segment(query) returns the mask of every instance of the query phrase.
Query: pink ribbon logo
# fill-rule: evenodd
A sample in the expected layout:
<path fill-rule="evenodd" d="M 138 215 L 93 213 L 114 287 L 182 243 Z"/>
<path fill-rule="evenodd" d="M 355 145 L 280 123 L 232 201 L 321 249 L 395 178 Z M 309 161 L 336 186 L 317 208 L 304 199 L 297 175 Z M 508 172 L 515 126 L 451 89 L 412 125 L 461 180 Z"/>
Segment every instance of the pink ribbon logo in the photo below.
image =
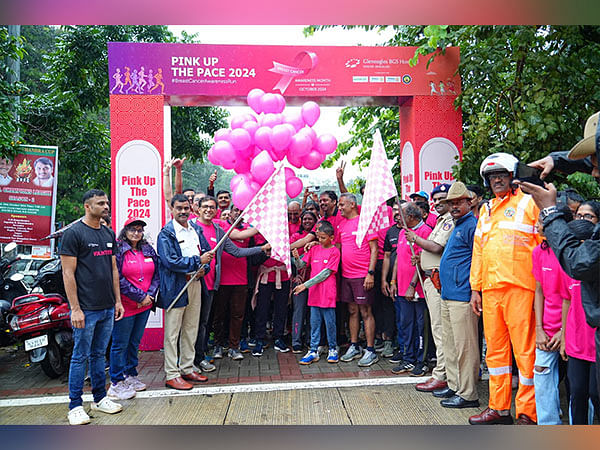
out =
<path fill-rule="evenodd" d="M 282 77 L 274 87 L 273 90 L 280 90 L 281 94 L 285 93 L 285 92 L 294 78 L 303 75 L 307 74 L 316 67 L 318 60 L 316 53 L 306 51 L 302 51 L 294 58 L 293 65 L 286 65 L 273 61 L 273 68 L 267 70 L 271 72 L 282 75 Z M 305 69 L 300 67 L 301 62 L 308 57 L 310 61 L 310 67 Z"/>

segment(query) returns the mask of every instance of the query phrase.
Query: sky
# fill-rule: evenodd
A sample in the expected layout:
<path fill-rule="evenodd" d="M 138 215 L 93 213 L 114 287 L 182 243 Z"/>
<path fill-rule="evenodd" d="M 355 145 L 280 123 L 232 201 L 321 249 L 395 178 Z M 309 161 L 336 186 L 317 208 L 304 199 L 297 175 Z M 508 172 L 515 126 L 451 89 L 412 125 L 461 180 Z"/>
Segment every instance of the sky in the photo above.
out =
<path fill-rule="evenodd" d="M 168 26 L 176 36 L 181 36 L 182 31 L 191 34 L 198 33 L 197 40 L 204 44 L 289 45 L 351 46 L 356 45 L 370 46 L 384 43 L 392 37 L 394 33 L 391 29 L 387 29 L 380 33 L 376 31 L 367 31 L 360 29 L 346 30 L 340 27 L 332 28 L 316 32 L 311 36 L 305 37 L 303 33 L 304 25 L 240 25 L 236 26 L 226 25 L 179 26 Z M 322 107 L 321 115 L 314 128 L 318 135 L 328 133 L 334 135 L 339 142 L 346 140 L 348 136 L 348 126 L 343 127 L 338 125 L 338 118 L 341 107 Z M 336 163 L 332 168 L 315 170 L 295 169 L 305 185 L 321 185 L 335 183 L 335 173 Z M 346 162 L 344 180 L 348 181 L 360 175 L 360 168 L 352 165 L 351 161 L 356 155 L 357 151 L 352 151 L 341 159 Z M 252 111 L 247 107 L 225 107 L 230 111 L 231 117 Z M 299 108 L 287 107 L 286 110 Z"/>

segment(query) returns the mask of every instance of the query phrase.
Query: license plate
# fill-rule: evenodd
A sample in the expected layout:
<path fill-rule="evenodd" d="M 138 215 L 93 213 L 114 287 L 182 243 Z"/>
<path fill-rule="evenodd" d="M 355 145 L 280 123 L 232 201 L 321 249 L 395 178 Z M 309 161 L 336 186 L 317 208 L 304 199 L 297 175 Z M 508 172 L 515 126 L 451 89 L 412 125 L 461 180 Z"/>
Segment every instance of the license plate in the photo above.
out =
<path fill-rule="evenodd" d="M 25 351 L 29 351 L 38 348 L 43 347 L 48 345 L 48 335 L 44 335 L 25 340 L 24 344 L 25 346 Z"/>

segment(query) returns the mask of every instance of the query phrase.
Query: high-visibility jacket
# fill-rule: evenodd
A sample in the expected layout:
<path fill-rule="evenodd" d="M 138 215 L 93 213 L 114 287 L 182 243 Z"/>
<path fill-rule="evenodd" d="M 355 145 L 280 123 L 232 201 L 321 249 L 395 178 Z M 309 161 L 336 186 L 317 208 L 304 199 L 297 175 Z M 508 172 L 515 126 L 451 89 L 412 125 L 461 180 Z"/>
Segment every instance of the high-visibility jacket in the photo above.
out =
<path fill-rule="evenodd" d="M 535 227 L 539 214 L 539 210 L 531 196 L 517 189 L 502 197 L 497 197 L 482 206 L 475 234 L 470 279 L 471 288 L 475 291 L 485 291 L 491 289 L 497 289 L 507 286 L 516 286 L 535 291 L 535 280 L 532 273 L 532 251 L 542 241 Z"/>

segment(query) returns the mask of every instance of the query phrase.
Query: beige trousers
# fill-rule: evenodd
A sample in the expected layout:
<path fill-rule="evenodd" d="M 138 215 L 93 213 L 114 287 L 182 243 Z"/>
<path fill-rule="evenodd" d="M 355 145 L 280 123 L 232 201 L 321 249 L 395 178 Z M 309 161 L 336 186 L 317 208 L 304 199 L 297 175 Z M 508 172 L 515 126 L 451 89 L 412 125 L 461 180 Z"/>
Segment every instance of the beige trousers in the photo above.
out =
<path fill-rule="evenodd" d="M 164 339 L 164 351 L 166 379 L 167 381 L 178 377 L 182 374 L 190 374 L 193 370 L 193 362 L 195 354 L 195 346 L 198 330 L 201 307 L 201 281 L 194 281 L 190 285 L 187 291 L 188 295 L 188 306 L 177 308 L 172 308 L 169 312 L 165 312 Z"/>
<path fill-rule="evenodd" d="M 478 318 L 473 312 L 469 302 L 446 300 L 442 300 L 441 312 L 443 329 L 443 343 L 446 365 L 446 371 L 448 387 L 465 400 L 472 401 L 478 399 L 477 385 L 478 381 L 480 358 L 478 339 Z"/>
<path fill-rule="evenodd" d="M 432 377 L 437 380 L 444 381 L 446 380 L 446 367 L 445 358 L 442 340 L 441 304 L 442 302 L 440 294 L 434 286 L 430 278 L 426 278 L 423 282 L 430 319 L 432 335 L 436 348 L 436 357 L 437 361 L 436 366 L 432 372 Z"/>

